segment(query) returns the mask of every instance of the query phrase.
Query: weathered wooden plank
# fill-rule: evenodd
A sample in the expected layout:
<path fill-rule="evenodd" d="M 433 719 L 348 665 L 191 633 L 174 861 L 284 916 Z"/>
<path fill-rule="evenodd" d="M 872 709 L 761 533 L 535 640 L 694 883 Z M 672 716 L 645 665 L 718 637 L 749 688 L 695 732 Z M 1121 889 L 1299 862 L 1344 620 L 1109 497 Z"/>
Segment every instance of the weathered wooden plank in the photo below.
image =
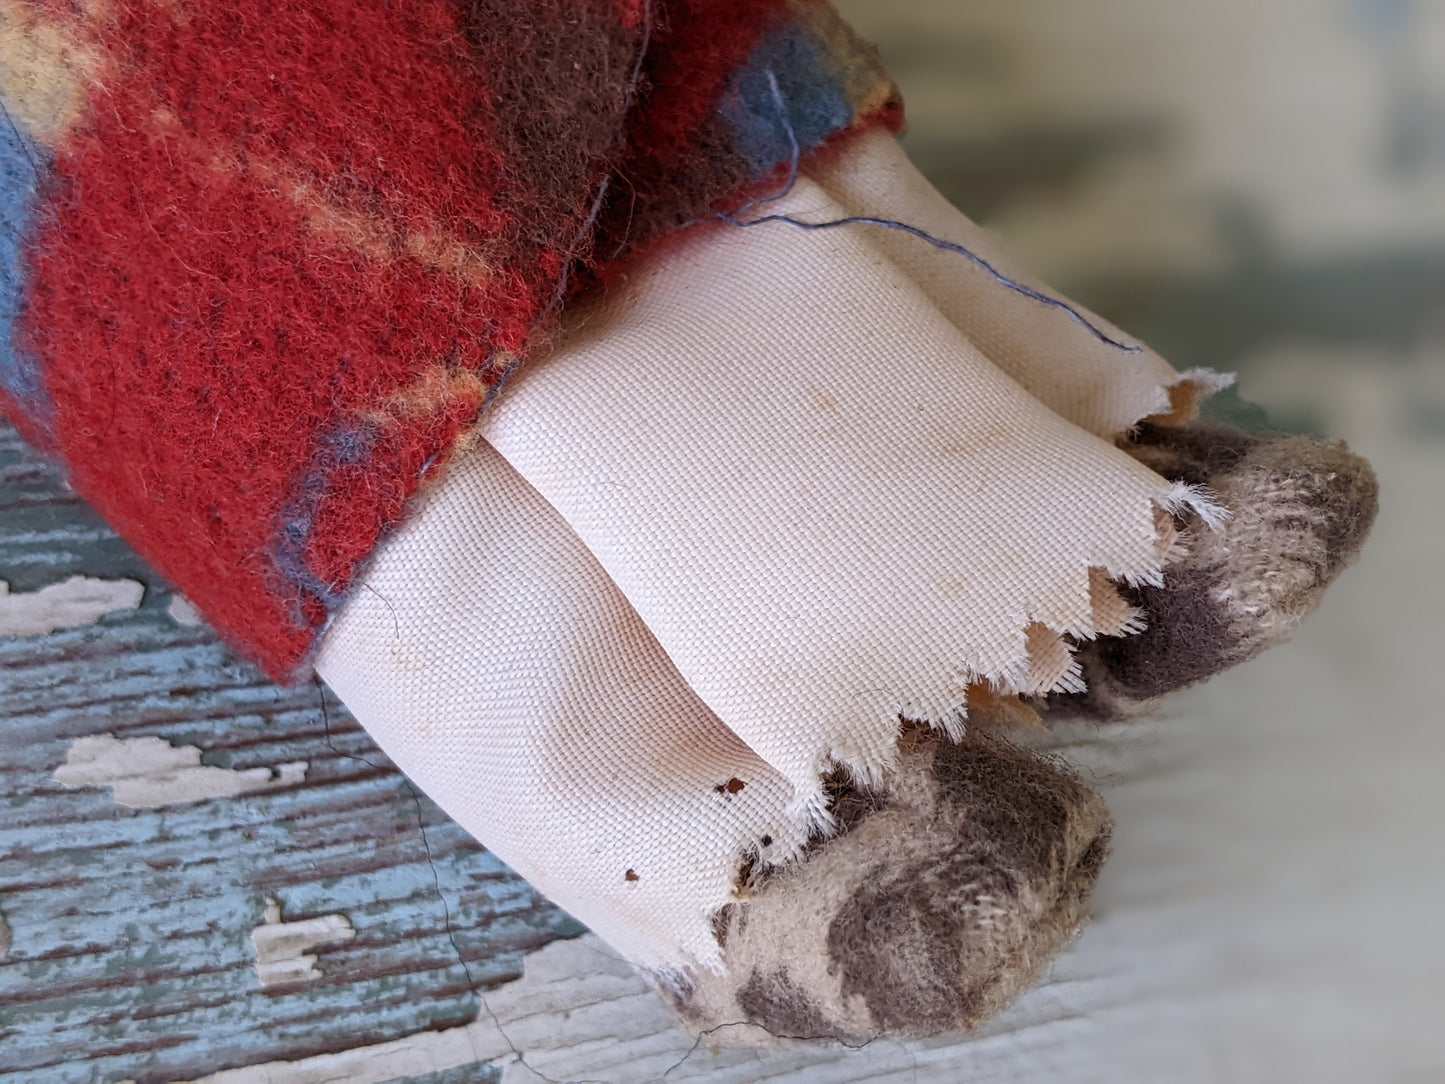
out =
<path fill-rule="evenodd" d="M 330 694 L 315 686 L 285 691 L 231 655 L 206 628 L 179 624 L 169 613 L 173 595 L 90 511 L 19 444 L 12 430 L 0 427 L 0 576 L 15 592 L 35 591 L 73 575 L 137 580 L 147 588 L 138 608 L 34 638 L 0 637 L 0 914 L 5 918 L 4 953 L 0 953 L 0 1081 L 136 1080 L 141 1083 L 199 1076 L 229 1066 L 309 1056 L 474 1021 L 479 1008 L 475 992 L 516 980 L 526 952 L 582 930 L 417 795 Z M 275 901 L 280 921 L 320 920 L 351 935 L 294 950 L 315 963 L 279 961 L 281 969 L 309 978 L 262 986 L 252 934 Z M 162 780 L 130 800 L 153 808 L 129 808 L 116 802 L 105 776 L 121 751 L 183 759 L 194 748 L 209 784 L 193 781 L 190 792 Z M 95 786 L 66 787 L 57 777 L 78 741 L 108 734 Z M 270 789 L 195 802 L 195 787 L 226 785 L 225 772 L 250 772 Z M 496 1079 L 496 1073 L 450 1068 L 445 1079 Z M 291 764 L 283 780 L 266 770 Z"/>

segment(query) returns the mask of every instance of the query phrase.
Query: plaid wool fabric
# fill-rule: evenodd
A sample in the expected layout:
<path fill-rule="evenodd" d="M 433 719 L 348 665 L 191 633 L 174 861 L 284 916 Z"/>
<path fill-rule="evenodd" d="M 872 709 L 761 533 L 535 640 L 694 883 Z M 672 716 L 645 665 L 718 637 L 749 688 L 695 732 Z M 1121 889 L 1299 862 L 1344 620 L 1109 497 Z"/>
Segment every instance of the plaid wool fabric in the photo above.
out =
<path fill-rule="evenodd" d="M 381 537 L 395 527 L 509 373 L 577 290 L 686 223 L 736 203 L 787 168 L 795 137 L 805 153 L 871 123 L 901 124 L 901 103 L 873 53 L 819 0 L 302 0 L 79 3 L 0 1 L 0 404 L 35 446 L 66 465 L 72 484 L 239 649 L 278 679 L 304 676 L 316 641 Z"/>

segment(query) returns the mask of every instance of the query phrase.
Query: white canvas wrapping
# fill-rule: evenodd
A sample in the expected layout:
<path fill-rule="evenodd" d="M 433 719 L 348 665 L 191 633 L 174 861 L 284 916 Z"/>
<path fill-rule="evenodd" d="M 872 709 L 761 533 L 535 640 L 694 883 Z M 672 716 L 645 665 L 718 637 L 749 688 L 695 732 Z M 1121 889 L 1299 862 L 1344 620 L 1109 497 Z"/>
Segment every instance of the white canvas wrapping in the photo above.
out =
<path fill-rule="evenodd" d="M 562 349 L 525 367 L 481 425 L 486 438 L 553 505 L 593 552 L 704 702 L 817 808 L 823 800 L 820 777 L 834 763 L 871 776 L 891 765 L 900 717 L 954 726 L 972 681 L 1033 690 L 1026 634 L 1035 622 L 1059 633 L 1093 635 L 1090 568 L 1124 580 L 1157 581 L 1161 569 L 1154 507 L 1172 495 L 1160 476 L 1051 411 L 991 363 L 913 280 L 879 250 L 866 226 L 811 233 L 776 222 L 749 229 L 715 226 L 663 251 L 577 316 Z M 805 177 L 767 211 L 836 219 L 847 212 Z"/>
<path fill-rule="evenodd" d="M 786 860 L 807 838 L 802 822 L 787 815 L 792 789 L 701 704 L 590 554 L 554 512 L 489 446 L 480 443 L 462 455 L 401 531 L 382 545 L 358 592 L 328 630 L 316 668 L 397 765 L 458 822 L 542 891 L 634 961 L 649 968 L 678 970 L 716 964 L 719 955 L 709 919 L 731 896 L 745 852 L 757 848 L 767 860 Z"/>
<path fill-rule="evenodd" d="M 1125 634 L 1140 627 L 1104 577 L 1157 580 L 1161 558 L 1155 506 L 1193 499 L 1042 404 L 1015 381 L 1074 402 L 1047 379 L 1061 346 L 1092 350 L 1076 323 L 1060 329 L 992 283 L 975 303 L 950 307 L 944 272 L 866 228 L 807 234 L 785 226 L 694 231 L 578 315 L 553 355 L 526 366 L 483 427 L 513 466 L 481 439 L 464 451 L 377 556 L 323 641 L 317 668 L 389 755 L 465 828 L 635 962 L 659 971 L 717 964 L 710 917 L 731 899 L 746 854 L 777 862 L 795 854 L 821 813 L 817 776 L 834 760 L 874 773 L 890 763 L 900 714 L 955 725 L 968 682 L 984 675 L 1020 689 L 1070 688 L 1078 676 L 1057 632 Z M 1115 352 L 1093 355 L 1067 393 L 1110 408 L 1072 418 L 1102 433 L 1156 410 L 1174 377 L 1153 360 Z M 857 199 L 893 199 L 880 213 L 921 219 L 935 211 L 909 166 L 892 195 L 864 183 L 896 167 L 891 140 L 861 144 Z M 784 207 L 818 217 L 854 212 L 805 179 Z M 989 299 L 1006 309 L 985 337 L 1013 373 L 1006 376 L 975 347 L 970 325 Z"/>

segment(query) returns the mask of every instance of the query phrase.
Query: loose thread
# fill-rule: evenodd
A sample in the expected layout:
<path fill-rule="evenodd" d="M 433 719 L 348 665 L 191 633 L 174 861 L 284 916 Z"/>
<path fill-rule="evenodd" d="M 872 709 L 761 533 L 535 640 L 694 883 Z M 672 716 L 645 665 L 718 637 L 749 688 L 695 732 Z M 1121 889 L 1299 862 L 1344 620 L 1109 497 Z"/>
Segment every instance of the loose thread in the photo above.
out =
<path fill-rule="evenodd" d="M 588 213 L 569 245 L 557 286 L 552 297 L 533 321 L 532 331 L 541 326 L 565 300 L 570 284 L 572 265 L 582 247 L 590 236 L 601 213 L 613 176 L 610 172 L 602 177 Z M 641 33 L 638 50 L 624 95 L 620 117 L 620 130 L 625 130 L 626 120 L 634 102 L 641 82 L 643 66 L 650 46 L 653 20 L 653 0 L 644 0 L 641 21 Z M 508 384 L 521 363 L 522 357 L 515 357 L 490 388 L 480 408 L 480 412 L 485 412 Z"/>
<path fill-rule="evenodd" d="M 765 73 L 773 101 L 776 107 L 790 146 L 789 173 L 785 183 L 780 190 L 770 195 L 753 199 L 730 214 L 734 217 L 744 215 L 754 208 L 781 200 L 793 192 L 800 174 L 801 147 L 794 128 L 788 115 L 786 104 L 777 77 L 772 69 L 768 69 Z M 730 221 L 729 216 L 717 211 L 716 215 L 726 221 Z M 746 225 L 751 223 L 738 222 L 733 224 Z"/>
<path fill-rule="evenodd" d="M 800 219 L 790 214 L 776 213 L 748 219 L 741 217 L 754 209 L 783 199 L 793 191 L 799 176 L 801 149 L 775 74 L 769 69 L 766 74 L 770 90 L 790 146 L 789 175 L 783 187 L 776 193 L 752 200 L 734 212 L 713 211 L 713 217 L 737 228 L 748 228 L 777 222 L 808 231 L 819 231 L 855 225 L 868 225 L 900 231 L 925 242 L 934 247 L 963 257 L 985 272 L 998 284 L 1047 307 L 1063 312 L 1086 329 L 1098 340 L 1124 353 L 1137 354 L 1143 351 L 1142 346 L 1126 344 L 1110 336 L 1068 302 L 1041 292 L 1004 274 L 985 258 L 965 246 L 936 236 L 916 226 L 897 220 L 871 216 L 852 216 L 819 222 Z"/>
<path fill-rule="evenodd" d="M 485 995 L 479 990 L 468 963 L 456 939 L 450 907 L 440 885 L 440 879 L 427 832 L 420 792 L 406 775 L 393 766 L 391 770 L 397 771 L 415 807 L 419 834 L 437 898 L 443 910 L 444 931 L 466 978 L 468 989 L 483 1007 L 487 1007 Z M 379 773 L 385 773 L 389 769 L 361 754 L 344 752 L 336 745 L 333 737 L 325 688 L 319 676 L 313 673 L 312 680 L 318 694 L 327 746 L 338 756 L 361 763 Z"/>

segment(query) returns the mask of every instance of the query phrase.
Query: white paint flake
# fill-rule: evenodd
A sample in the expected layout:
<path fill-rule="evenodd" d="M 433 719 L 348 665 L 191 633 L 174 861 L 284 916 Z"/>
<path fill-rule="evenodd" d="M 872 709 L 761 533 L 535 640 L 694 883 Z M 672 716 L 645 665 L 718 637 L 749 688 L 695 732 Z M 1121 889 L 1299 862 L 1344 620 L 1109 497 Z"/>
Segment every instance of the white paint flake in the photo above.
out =
<path fill-rule="evenodd" d="M 316 980 L 323 974 L 317 966 L 317 957 L 307 950 L 354 939 L 356 932 L 345 915 L 330 914 L 292 922 L 282 922 L 280 908 L 276 901 L 268 899 L 263 924 L 252 931 L 251 938 L 256 952 L 258 977 L 263 987 Z"/>
<path fill-rule="evenodd" d="M 204 620 L 199 611 L 191 601 L 182 595 L 173 594 L 168 609 L 168 614 L 176 624 L 185 627 L 192 627 L 202 625 Z"/>
<path fill-rule="evenodd" d="M 11 594 L 8 582 L 0 581 L 0 636 L 23 637 L 37 636 L 90 624 L 110 613 L 138 608 L 144 593 L 144 585 L 135 580 L 103 580 L 78 575 L 34 592 Z"/>
<path fill-rule="evenodd" d="M 306 761 L 287 762 L 277 766 L 238 770 L 201 765 L 202 750 L 193 746 L 175 746 L 155 736 L 119 739 L 109 733 L 78 738 L 68 750 L 66 762 L 55 770 L 53 778 L 66 787 L 111 787 L 116 804 L 134 808 L 152 809 L 269 790 L 303 782 L 308 765 Z"/>

